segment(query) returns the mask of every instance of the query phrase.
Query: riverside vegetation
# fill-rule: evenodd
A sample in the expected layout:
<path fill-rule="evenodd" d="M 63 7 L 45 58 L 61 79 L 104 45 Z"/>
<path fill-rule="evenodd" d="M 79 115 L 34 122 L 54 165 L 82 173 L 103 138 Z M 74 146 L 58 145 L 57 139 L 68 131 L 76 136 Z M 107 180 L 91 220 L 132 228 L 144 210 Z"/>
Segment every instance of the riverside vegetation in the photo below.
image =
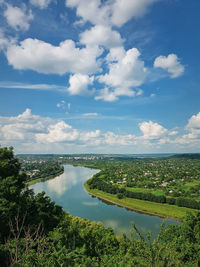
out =
<path fill-rule="evenodd" d="M 134 239 L 133 234 L 129 239 L 125 236 L 116 236 L 111 228 L 104 228 L 101 223 L 97 223 L 71 216 L 63 211 L 62 207 L 58 206 L 47 197 L 44 192 L 36 195 L 26 185 L 28 176 L 20 171 L 21 166 L 18 160 L 14 157 L 12 148 L 0 148 L 0 252 L 1 266 L 109 266 L 196 266 L 200 266 L 200 213 L 188 214 L 182 225 L 170 225 L 165 230 L 162 224 L 159 234 L 155 240 L 151 241 L 150 233 L 145 237 L 141 236 L 133 224 L 132 231 L 137 233 L 139 239 Z"/>
<path fill-rule="evenodd" d="M 159 214 L 159 208 L 162 209 L 160 214 L 180 219 L 188 209 L 196 210 L 200 210 L 200 159 L 193 159 L 179 156 L 170 158 L 143 161 L 139 160 L 120 162 L 118 161 L 110 162 L 102 168 L 101 172 L 97 173 L 87 183 L 87 189 L 93 194 L 97 193 L 103 197 L 107 197 L 118 203 L 128 204 L 128 198 L 131 205 L 131 199 L 133 199 L 131 207 L 138 203 L 135 199 L 142 200 L 140 207 L 147 211 Z M 159 205 L 151 204 L 148 209 L 147 206 L 149 201 L 151 202 L 160 203 Z M 124 201 L 119 201 L 116 199 L 124 199 Z M 184 207 L 187 209 L 181 209 L 178 207 Z M 111 197 L 113 194 L 114 198 Z M 106 195 L 105 193 L 110 193 Z"/>
<path fill-rule="evenodd" d="M 64 167 L 51 157 L 45 156 L 34 156 L 28 155 L 26 156 L 20 156 L 18 157 L 20 161 L 21 165 L 21 172 L 25 172 L 27 175 L 28 179 L 27 183 L 30 185 L 38 182 L 42 182 L 56 177 L 64 172 Z"/>

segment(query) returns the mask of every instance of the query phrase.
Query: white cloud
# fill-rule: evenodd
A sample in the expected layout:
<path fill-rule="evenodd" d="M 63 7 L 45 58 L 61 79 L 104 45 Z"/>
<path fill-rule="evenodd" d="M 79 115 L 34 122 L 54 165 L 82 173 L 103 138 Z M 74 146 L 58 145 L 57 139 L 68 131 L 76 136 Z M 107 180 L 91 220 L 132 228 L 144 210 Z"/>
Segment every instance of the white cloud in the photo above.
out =
<path fill-rule="evenodd" d="M 189 120 L 187 126 L 186 124 L 186 129 L 190 130 L 191 131 L 199 131 L 200 133 L 200 111 L 197 115 L 193 115 Z"/>
<path fill-rule="evenodd" d="M 36 71 L 40 73 L 49 74 L 58 74 L 62 75 L 68 72 L 75 73 L 80 73 L 84 74 L 93 73 L 99 70 L 98 61 L 97 63 L 96 59 L 103 51 L 96 46 L 81 48 L 76 48 L 75 43 L 71 40 L 66 40 L 61 42 L 59 46 L 54 46 L 50 44 L 37 39 L 28 38 L 21 42 L 20 45 L 15 45 L 13 44 L 8 47 L 6 54 L 8 62 L 11 65 L 16 69 L 21 70 L 32 70 Z"/>
<path fill-rule="evenodd" d="M 93 76 L 89 77 L 88 75 L 79 74 L 75 74 L 70 76 L 69 81 L 70 86 L 67 88 L 68 92 L 72 95 L 86 95 L 92 93 L 88 90 L 88 86 L 93 84 L 94 78 Z"/>
<path fill-rule="evenodd" d="M 140 54 L 138 50 L 135 48 L 130 49 L 126 51 L 122 48 L 115 49 L 111 49 L 111 51 L 107 57 L 108 62 L 109 72 L 104 75 L 99 76 L 99 82 L 104 83 L 109 87 L 115 88 L 111 91 L 107 87 L 100 91 L 99 96 L 96 97 L 96 100 L 100 99 L 104 99 L 106 101 L 116 101 L 118 96 L 127 96 L 131 97 L 132 96 L 139 95 L 143 92 L 140 90 L 133 90 L 133 88 L 141 85 L 145 80 L 147 74 L 147 70 L 144 66 L 144 62 L 139 59 Z M 116 52 L 119 51 L 119 54 Z"/>
<path fill-rule="evenodd" d="M 196 114 L 198 115 L 194 115 L 189 119 L 187 124 L 185 128 L 185 129 L 189 132 L 181 137 L 178 137 L 175 141 L 181 144 L 195 144 L 196 142 L 200 144 L 200 112 Z"/>
<path fill-rule="evenodd" d="M 48 7 L 48 6 L 52 0 L 30 0 L 30 3 L 35 6 L 41 8 L 39 9 L 44 9 Z"/>
<path fill-rule="evenodd" d="M 130 134 L 128 135 L 116 135 L 116 134 L 112 132 L 108 132 L 104 134 L 104 140 L 105 144 L 112 145 L 131 145 L 136 144 L 136 138 L 135 136 Z"/>
<path fill-rule="evenodd" d="M 85 132 L 81 133 L 80 136 L 80 140 L 85 142 L 88 141 L 91 143 L 92 142 L 94 142 L 94 138 L 97 143 L 98 141 L 99 140 L 95 138 L 100 137 L 100 130 L 95 130 L 97 131 Z"/>
<path fill-rule="evenodd" d="M 0 117 L 0 123 L 1 127 L 0 136 L 5 140 L 30 140 L 34 139 L 34 135 L 39 132 L 44 132 L 46 128 L 49 123 L 52 123 L 52 119 L 46 118 L 40 118 L 42 117 L 36 115 L 32 115 L 31 110 L 26 108 L 25 112 L 24 112 L 16 117 Z"/>
<path fill-rule="evenodd" d="M 148 10 L 149 7 L 154 3 L 158 1 L 159 0 L 115 0 L 113 5 L 112 8 L 112 13 L 111 20 L 112 24 L 120 27 L 129 20 L 134 17 L 135 18 L 143 16 Z"/>
<path fill-rule="evenodd" d="M 4 81 L 0 82 L 0 88 L 8 88 L 23 89 L 36 90 L 40 90 L 57 91 L 66 92 L 66 86 L 61 86 L 53 84 L 30 84 L 15 82 L 2 82 Z"/>
<path fill-rule="evenodd" d="M 61 121 L 57 123 L 48 127 L 48 132 L 46 133 L 40 133 L 35 135 L 37 141 L 40 142 L 50 143 L 57 142 L 75 141 L 78 137 L 78 131 L 74 129 L 69 125 L 62 121 Z"/>
<path fill-rule="evenodd" d="M 109 73 L 104 75 L 99 76 L 99 81 L 105 83 L 110 86 L 117 87 L 127 88 L 140 86 L 144 81 L 146 77 L 146 73 L 147 71 L 145 67 L 144 66 L 144 62 L 139 59 L 140 54 L 138 50 L 136 48 L 132 48 L 125 52 L 123 57 L 117 61 L 116 61 L 109 63 Z"/>
<path fill-rule="evenodd" d="M 122 60 L 125 55 L 125 51 L 123 47 L 121 46 L 117 47 L 115 47 L 110 49 L 109 53 L 107 54 L 106 59 L 108 63 L 111 62 L 116 62 Z"/>
<path fill-rule="evenodd" d="M 19 153 L 34 153 L 40 153 L 44 152 L 49 153 L 58 152 L 66 153 L 70 148 L 71 153 L 77 153 L 84 149 L 86 153 L 90 149 L 95 149 L 92 151 L 102 151 L 111 147 L 115 151 L 119 153 L 123 148 L 131 152 L 131 149 L 139 149 L 136 151 L 147 151 L 152 148 L 156 149 L 170 144 L 172 147 L 181 148 L 182 146 L 186 149 L 190 148 L 195 151 L 199 148 L 200 142 L 200 113 L 192 116 L 189 120 L 185 128 L 189 134 L 185 134 L 174 139 L 174 137 L 177 133 L 177 131 L 171 131 L 165 128 L 161 125 L 155 122 L 149 121 L 144 121 L 138 125 L 143 135 L 136 136 L 132 133 L 128 134 L 117 134 L 111 131 L 105 132 L 98 130 L 89 131 L 85 130 L 79 130 L 74 128 L 63 120 L 53 119 L 46 117 L 42 117 L 37 115 L 33 115 L 30 109 L 26 109 L 23 113 L 13 117 L 6 117 L 0 116 L 0 141 L 1 145 L 9 146 L 13 145 Z"/>
<path fill-rule="evenodd" d="M 114 91 L 109 90 L 107 87 L 98 91 L 98 95 L 96 97 L 95 95 L 95 100 L 103 100 L 107 102 L 112 102 L 118 100 L 117 96 L 115 95 Z"/>
<path fill-rule="evenodd" d="M 99 24 L 104 25 L 109 23 L 110 9 L 109 5 L 105 4 L 103 5 L 101 4 L 101 0 L 66 0 L 66 5 L 67 7 L 76 8 L 76 14 L 84 20 L 82 21 L 89 21 L 94 24 Z"/>
<path fill-rule="evenodd" d="M 170 54 L 166 57 L 164 56 L 160 56 L 155 59 L 154 64 L 154 68 L 161 68 L 165 70 L 169 73 L 171 78 L 176 78 L 180 76 L 184 73 L 184 67 L 180 62 L 179 58 L 174 54 Z"/>
<path fill-rule="evenodd" d="M 0 50 L 5 50 L 9 44 L 10 43 L 12 42 L 12 38 L 10 41 L 9 38 L 5 36 L 4 30 L 1 28 L 0 29 Z"/>
<path fill-rule="evenodd" d="M 22 8 L 11 6 L 13 5 L 7 4 L 7 8 L 4 12 L 4 16 L 6 17 L 7 22 L 9 25 L 10 26 L 16 30 L 21 30 L 25 31 L 29 29 L 30 24 L 29 24 L 32 19 L 34 18 L 31 10 L 27 11 L 25 5 L 22 5 Z"/>
<path fill-rule="evenodd" d="M 158 139 L 167 134 L 168 132 L 168 130 L 164 128 L 164 127 L 157 123 L 155 123 L 151 121 L 147 122 L 143 122 L 139 124 L 139 127 L 143 134 L 143 138 L 149 140 Z"/>
<path fill-rule="evenodd" d="M 76 8 L 76 14 L 84 20 L 82 21 L 90 21 L 92 24 L 97 25 L 101 24 L 102 25 L 113 25 L 121 27 L 125 23 L 129 20 L 134 17 L 135 18 L 143 16 L 148 10 L 148 9 L 153 3 L 159 0 L 116 0 L 110 1 L 92 0 L 66 0 L 66 7 Z"/>
<path fill-rule="evenodd" d="M 97 25 L 88 30 L 80 34 L 80 42 L 87 45 L 98 45 L 103 46 L 109 49 L 113 47 L 117 47 L 122 45 L 123 40 L 121 38 L 120 34 L 116 31 L 112 30 L 110 27 L 101 25 Z"/>

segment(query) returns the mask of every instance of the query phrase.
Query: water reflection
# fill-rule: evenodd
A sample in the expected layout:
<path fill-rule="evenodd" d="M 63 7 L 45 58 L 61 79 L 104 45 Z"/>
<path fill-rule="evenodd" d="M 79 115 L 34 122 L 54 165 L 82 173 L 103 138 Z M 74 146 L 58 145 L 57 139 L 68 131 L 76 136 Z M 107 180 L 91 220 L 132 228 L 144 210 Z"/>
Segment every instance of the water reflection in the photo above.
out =
<path fill-rule="evenodd" d="M 76 173 L 72 171 L 68 171 L 67 173 L 63 173 L 63 174 L 59 176 L 54 179 L 47 181 L 47 188 L 49 192 L 55 193 L 60 197 L 68 190 L 78 183 L 78 177 Z"/>
<path fill-rule="evenodd" d="M 96 206 L 100 203 L 96 202 L 93 202 L 86 201 L 82 202 L 83 205 L 88 206 Z"/>
<path fill-rule="evenodd" d="M 91 169 L 82 167 L 74 167 L 70 165 L 64 165 L 64 173 L 54 179 L 48 181 L 35 184 L 29 187 L 34 189 L 35 193 L 38 193 L 44 190 L 48 196 L 58 204 L 62 206 L 65 210 L 74 216 L 78 216 L 82 218 L 86 218 L 92 221 L 102 222 L 104 226 L 113 228 L 114 232 L 119 235 L 123 233 L 129 236 L 131 227 L 131 222 L 134 222 L 136 226 L 142 234 L 146 235 L 149 228 L 152 232 L 152 236 L 155 237 L 159 232 L 162 219 L 158 217 L 144 214 L 128 210 L 106 202 L 107 201 L 102 201 L 97 198 L 90 195 L 84 190 L 83 183 L 88 179 L 98 172 L 98 170 Z M 179 224 L 172 220 L 166 220 L 166 224 Z"/>

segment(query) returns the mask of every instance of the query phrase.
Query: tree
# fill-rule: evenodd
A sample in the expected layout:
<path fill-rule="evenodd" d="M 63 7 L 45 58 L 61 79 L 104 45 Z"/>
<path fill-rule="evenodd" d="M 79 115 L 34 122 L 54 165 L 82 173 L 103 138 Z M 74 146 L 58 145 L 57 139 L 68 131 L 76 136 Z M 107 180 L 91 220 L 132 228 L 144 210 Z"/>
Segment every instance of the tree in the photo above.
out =
<path fill-rule="evenodd" d="M 8 222 L 11 217 L 14 217 L 21 212 L 21 202 L 23 198 L 23 194 L 25 193 L 25 189 L 26 175 L 20 172 L 20 165 L 18 160 L 14 157 L 13 152 L 13 148 L 12 147 L 8 148 L 0 148 L 0 240 L 3 241 L 9 230 L 8 226 Z"/>
<path fill-rule="evenodd" d="M 38 226 L 41 222 L 46 231 L 50 231 L 58 224 L 64 213 L 61 207 L 52 202 L 49 197 L 46 197 L 44 192 L 39 194 L 35 196 L 32 190 L 28 189 L 26 185 L 27 178 L 26 174 L 20 172 L 20 164 L 17 158 L 15 158 L 13 152 L 13 147 L 8 148 L 0 148 L 0 240 L 2 244 L 9 234 L 10 229 L 9 228 L 8 222 L 13 220 L 16 216 L 19 218 L 27 217 L 24 223 L 24 226 L 31 226 L 34 231 Z"/>

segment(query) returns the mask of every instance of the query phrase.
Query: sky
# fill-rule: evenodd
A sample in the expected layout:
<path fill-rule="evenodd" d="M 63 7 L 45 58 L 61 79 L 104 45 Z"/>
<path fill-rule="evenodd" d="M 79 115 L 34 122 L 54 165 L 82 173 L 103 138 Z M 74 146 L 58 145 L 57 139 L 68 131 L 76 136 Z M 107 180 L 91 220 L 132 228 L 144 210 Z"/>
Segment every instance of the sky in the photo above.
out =
<path fill-rule="evenodd" d="M 199 15 L 200 0 L 175 0 L 0 0 L 0 147 L 13 146 L 15 153 L 118 153 L 128 154 L 155 153 L 193 153 L 200 152 L 200 53 L 200 19 Z"/>

